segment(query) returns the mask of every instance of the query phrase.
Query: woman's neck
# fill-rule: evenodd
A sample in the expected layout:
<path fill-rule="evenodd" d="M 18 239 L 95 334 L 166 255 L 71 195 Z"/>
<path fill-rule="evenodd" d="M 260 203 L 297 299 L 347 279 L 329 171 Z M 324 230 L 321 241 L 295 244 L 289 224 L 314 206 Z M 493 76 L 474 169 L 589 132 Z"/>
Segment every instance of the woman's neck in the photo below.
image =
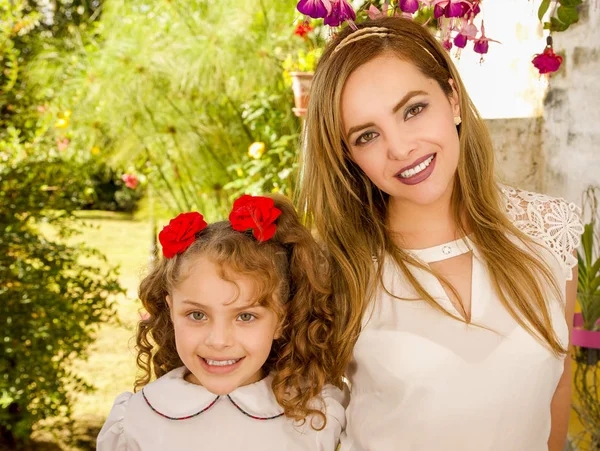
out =
<path fill-rule="evenodd" d="M 452 190 L 448 190 L 445 194 L 432 204 L 423 205 L 391 198 L 388 205 L 388 224 L 395 244 L 404 249 L 422 249 L 445 243 L 460 238 L 459 231 L 452 209 Z"/>

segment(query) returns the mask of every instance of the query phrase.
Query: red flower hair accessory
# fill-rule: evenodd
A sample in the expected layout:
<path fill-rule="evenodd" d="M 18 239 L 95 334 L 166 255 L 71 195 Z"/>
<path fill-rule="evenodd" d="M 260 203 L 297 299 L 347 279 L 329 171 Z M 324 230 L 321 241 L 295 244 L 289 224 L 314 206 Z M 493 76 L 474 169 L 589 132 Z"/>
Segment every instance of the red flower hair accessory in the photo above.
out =
<path fill-rule="evenodd" d="M 178 254 L 182 253 L 194 242 L 196 234 L 208 226 L 199 212 L 190 212 L 188 213 L 182 213 L 170 221 L 168 225 L 163 228 L 159 234 L 159 240 L 162 246 L 163 255 L 167 258 L 171 258 Z"/>
<path fill-rule="evenodd" d="M 229 220 L 233 229 L 237 231 L 245 231 L 252 228 L 254 237 L 259 241 L 263 242 L 268 240 L 274 236 L 276 229 L 274 222 L 282 212 L 274 206 L 274 200 L 270 198 L 257 196 L 243 195 L 235 201 L 231 212 L 229 216 Z"/>

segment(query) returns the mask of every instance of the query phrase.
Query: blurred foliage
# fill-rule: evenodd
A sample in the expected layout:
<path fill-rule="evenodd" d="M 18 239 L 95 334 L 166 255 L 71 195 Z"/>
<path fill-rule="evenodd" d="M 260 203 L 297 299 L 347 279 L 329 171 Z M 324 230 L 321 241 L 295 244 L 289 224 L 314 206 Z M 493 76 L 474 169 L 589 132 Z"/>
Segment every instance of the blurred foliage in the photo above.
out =
<path fill-rule="evenodd" d="M 74 233 L 72 211 L 80 207 L 83 199 L 68 194 L 81 191 L 76 178 L 73 187 L 58 187 L 53 185 L 54 179 L 67 180 L 70 167 L 60 160 L 27 160 L 4 162 L 0 167 L 0 315 L 3 321 L 0 336 L 0 447 L 13 446 L 20 440 L 27 440 L 34 422 L 52 416 L 61 416 L 69 418 L 75 393 L 92 387 L 70 370 L 73 360 L 86 357 L 86 348 L 93 342 L 97 326 L 113 317 L 114 313 L 111 302 L 115 295 L 122 292 L 114 268 L 106 272 L 98 269 L 98 263 L 104 259 L 101 254 L 81 246 L 66 245 L 64 240 Z M 56 239 L 50 239 L 40 233 L 37 227 L 40 222 L 51 224 L 60 232 Z"/>
<path fill-rule="evenodd" d="M 300 124 L 291 111 L 293 95 L 282 76 L 282 61 L 295 44 L 292 40 L 295 2 L 291 0 L 273 2 L 250 0 L 234 4 L 201 0 L 180 0 L 148 2 L 139 0 L 112 0 L 104 2 L 101 20 L 93 24 L 87 38 L 72 48 L 66 48 L 59 39 L 49 40 L 28 69 L 29 76 L 42 86 L 52 86 L 55 96 L 63 102 L 52 106 L 55 121 L 60 119 L 59 112 L 68 110 L 72 113 L 60 131 L 71 140 L 64 154 L 81 162 L 101 160 L 111 167 L 138 174 L 152 184 L 160 202 L 173 212 L 198 209 L 211 219 L 224 216 L 238 190 L 231 182 L 239 179 L 238 172 L 229 168 L 247 162 L 246 152 L 250 144 L 272 134 L 247 120 L 247 107 L 269 98 L 268 107 L 276 111 L 265 111 L 266 120 L 257 115 L 256 120 L 277 131 L 279 137 L 296 135 Z M 281 167 L 264 164 L 260 170 L 266 179 L 281 171 Z M 286 151 L 295 153 L 295 144 L 290 141 Z"/>
<path fill-rule="evenodd" d="M 77 16 L 86 17 L 86 2 L 66 2 L 0 0 L 0 167 L 0 375 L 0 449 L 13 449 L 20 443 L 28 440 L 33 424 L 44 418 L 58 416 L 68 419 L 75 394 L 92 387 L 70 370 L 73 360 L 86 357 L 86 349 L 93 340 L 99 324 L 114 317 L 111 299 L 122 291 L 117 282 L 115 270 L 100 271 L 97 264 L 104 259 L 100 254 L 84 247 L 64 244 L 75 231 L 76 220 L 71 213 L 90 201 L 90 191 L 84 174 L 87 169 L 79 162 L 64 157 L 63 152 L 69 140 L 56 125 L 45 102 L 55 98 L 46 98 L 29 77 L 28 68 L 50 37 L 66 34 L 70 24 L 79 24 Z M 39 224 L 50 224 L 59 234 L 53 240 L 39 232 Z M 69 114 L 63 113 L 62 120 L 68 120 Z M 64 39 L 65 48 L 70 45 L 68 39 Z"/>

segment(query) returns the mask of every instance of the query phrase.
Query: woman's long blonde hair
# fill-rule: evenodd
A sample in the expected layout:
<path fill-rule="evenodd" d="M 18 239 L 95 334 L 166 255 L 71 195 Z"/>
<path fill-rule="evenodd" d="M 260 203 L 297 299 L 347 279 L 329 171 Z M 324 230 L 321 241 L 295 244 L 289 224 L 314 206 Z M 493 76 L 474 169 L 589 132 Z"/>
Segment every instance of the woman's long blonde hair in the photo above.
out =
<path fill-rule="evenodd" d="M 138 366 L 141 371 L 135 382 L 135 391 L 139 390 L 153 379 L 183 365 L 176 348 L 175 334 L 166 297 L 187 275 L 186 264 L 203 255 L 208 257 L 220 268 L 224 278 L 232 275 L 249 277 L 256 285 L 255 297 L 258 303 L 274 311 L 280 320 L 282 327 L 281 337 L 273 342 L 270 354 L 263 367 L 264 372 L 273 374 L 272 390 L 287 417 L 302 421 L 311 414 L 311 425 L 318 430 L 326 425 L 326 416 L 314 403 L 333 370 L 335 359 L 329 348 L 334 331 L 334 313 L 329 304 L 330 289 L 326 266 L 327 262 L 322 250 L 306 228 L 301 223 L 291 201 L 280 195 L 271 195 L 275 205 L 282 213 L 277 219 L 275 236 L 264 242 L 258 242 L 251 234 L 233 230 L 229 221 L 214 222 L 197 234 L 194 242 L 181 254 L 169 259 L 161 257 L 140 284 L 139 297 L 149 316 L 139 322 L 136 340 Z"/>
<path fill-rule="evenodd" d="M 467 93 L 459 75 L 448 54 L 427 29 L 409 20 L 398 18 L 382 18 L 358 25 L 359 30 L 368 27 L 379 27 L 385 30 L 363 37 L 355 40 L 345 38 L 353 32 L 349 27 L 338 34 L 327 46 L 315 72 L 306 119 L 298 203 L 309 227 L 315 227 L 329 250 L 334 305 L 337 309 L 338 335 L 334 352 L 337 357 L 334 377 L 341 377 L 351 357 L 354 344 L 360 332 L 363 315 L 382 281 L 380 265 L 373 265 L 373 256 L 381 263 L 387 254 L 392 258 L 423 300 L 441 312 L 453 316 L 441 307 L 412 274 L 408 265 L 416 265 L 432 273 L 459 298 L 457 291 L 444 279 L 426 266 L 418 263 L 394 244 L 386 224 L 388 195 L 377 188 L 352 160 L 342 123 L 341 102 L 342 91 L 350 74 L 360 66 L 384 53 L 392 53 L 413 64 L 426 76 L 436 81 L 448 97 L 453 93 L 448 79 L 453 79 L 459 97 L 462 122 L 460 126 L 460 155 L 452 196 L 452 210 L 459 232 L 464 235 L 468 230 L 489 270 L 492 284 L 503 304 L 519 324 L 557 355 L 566 352 L 554 331 L 545 296 L 544 285 L 549 285 L 558 296 L 559 291 L 551 270 L 534 252 L 527 252 L 510 240 L 509 235 L 516 236 L 530 251 L 535 249 L 535 243 L 511 223 L 504 212 L 495 178 L 493 148 L 488 131 Z"/>

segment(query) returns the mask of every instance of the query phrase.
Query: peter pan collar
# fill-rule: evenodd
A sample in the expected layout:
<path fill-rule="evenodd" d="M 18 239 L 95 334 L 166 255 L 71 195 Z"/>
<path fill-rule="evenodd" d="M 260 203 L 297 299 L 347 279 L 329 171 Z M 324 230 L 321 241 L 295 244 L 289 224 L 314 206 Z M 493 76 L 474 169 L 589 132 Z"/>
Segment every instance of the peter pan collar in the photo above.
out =
<path fill-rule="evenodd" d="M 186 367 L 180 367 L 171 371 L 143 388 L 141 393 L 148 406 L 159 415 L 170 420 L 182 420 L 192 418 L 205 412 L 219 402 L 229 402 L 243 414 L 253 419 L 262 420 L 273 419 L 283 415 L 283 410 L 277 402 L 271 388 L 272 376 L 270 375 L 258 382 L 244 386 L 238 388 L 228 395 L 221 396 L 213 394 L 203 387 L 186 381 L 184 377 L 187 372 Z"/>

